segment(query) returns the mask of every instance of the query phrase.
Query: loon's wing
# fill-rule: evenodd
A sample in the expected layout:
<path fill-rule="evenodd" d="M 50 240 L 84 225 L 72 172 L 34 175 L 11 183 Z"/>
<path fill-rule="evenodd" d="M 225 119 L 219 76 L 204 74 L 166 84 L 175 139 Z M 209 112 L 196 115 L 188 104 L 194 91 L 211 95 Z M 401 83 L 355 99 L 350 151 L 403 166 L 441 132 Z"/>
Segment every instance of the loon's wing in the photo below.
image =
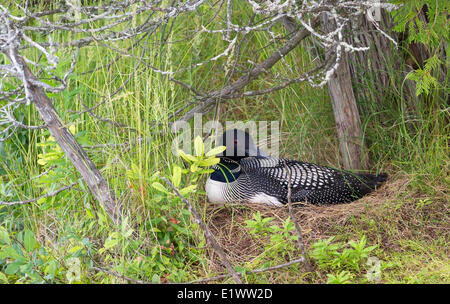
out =
<path fill-rule="evenodd" d="M 301 188 L 307 190 L 327 188 L 333 184 L 339 171 L 310 163 L 301 162 L 293 160 L 272 158 L 253 157 L 249 157 L 242 160 L 240 164 L 243 171 L 258 173 L 258 175 L 264 176 L 268 176 L 278 181 L 281 185 L 287 189 L 289 180 L 289 172 L 291 177 L 291 189 Z"/>
<path fill-rule="evenodd" d="M 274 180 L 279 184 L 280 188 L 287 189 L 289 180 L 289 171 L 291 176 L 291 198 L 293 202 L 302 201 L 307 201 L 313 203 L 336 203 L 349 202 L 359 198 L 372 191 L 386 179 L 386 175 L 381 174 L 377 176 L 370 174 L 355 174 L 326 167 L 315 164 L 286 159 L 266 158 L 251 157 L 241 160 L 241 169 L 249 174 L 261 179 L 268 178 L 266 179 Z"/>

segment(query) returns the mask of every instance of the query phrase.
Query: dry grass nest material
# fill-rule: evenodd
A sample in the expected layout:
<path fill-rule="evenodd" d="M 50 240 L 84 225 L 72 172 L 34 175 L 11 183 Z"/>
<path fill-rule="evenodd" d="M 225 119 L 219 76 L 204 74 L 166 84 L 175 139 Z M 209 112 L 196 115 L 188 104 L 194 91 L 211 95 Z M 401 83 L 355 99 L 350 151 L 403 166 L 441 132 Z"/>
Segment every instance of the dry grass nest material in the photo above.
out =
<path fill-rule="evenodd" d="M 302 229 L 303 241 L 307 249 L 311 243 L 317 240 L 339 235 L 345 232 L 364 231 L 370 242 L 375 243 L 381 239 L 380 246 L 395 250 L 395 242 L 405 238 L 417 236 L 423 239 L 432 239 L 439 235 L 446 234 L 448 240 L 450 233 L 450 215 L 448 203 L 448 194 L 444 188 L 441 197 L 433 199 L 433 203 L 422 208 L 417 208 L 417 203 L 422 199 L 427 198 L 426 194 L 420 193 L 411 193 L 407 187 L 411 180 L 406 177 L 396 176 L 391 178 L 388 182 L 369 195 L 357 201 L 346 204 L 320 206 L 308 204 L 294 209 L 295 216 Z M 243 264 L 253 260 L 262 252 L 265 240 L 251 235 L 245 221 L 252 218 L 253 214 L 259 211 L 262 217 L 273 217 L 271 224 L 281 225 L 289 216 L 288 208 L 280 208 L 246 204 L 247 205 L 219 206 L 207 206 L 206 221 L 216 239 L 225 251 L 233 264 Z M 217 270 L 222 269 L 220 259 L 211 251 L 211 266 Z"/>

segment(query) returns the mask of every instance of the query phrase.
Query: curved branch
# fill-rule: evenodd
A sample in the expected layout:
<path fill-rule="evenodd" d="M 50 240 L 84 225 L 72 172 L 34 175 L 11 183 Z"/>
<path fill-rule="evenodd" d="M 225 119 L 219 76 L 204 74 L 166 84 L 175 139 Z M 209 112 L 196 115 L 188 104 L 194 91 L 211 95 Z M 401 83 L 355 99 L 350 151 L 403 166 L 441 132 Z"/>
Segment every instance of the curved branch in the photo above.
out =
<path fill-rule="evenodd" d="M 291 51 L 304 39 L 310 35 L 309 31 L 303 28 L 298 30 L 283 46 L 278 49 L 268 58 L 249 71 L 249 73 L 241 77 L 231 84 L 218 91 L 213 92 L 195 107 L 189 111 L 181 118 L 178 120 L 188 120 L 192 118 L 195 113 L 202 113 L 207 108 L 217 101 L 223 102 L 234 97 L 239 92 L 252 81 L 270 69 L 281 59 Z M 319 24 L 319 19 L 317 18 L 311 22 L 315 25 Z"/>
<path fill-rule="evenodd" d="M 16 68 L 21 70 L 23 74 L 23 82 L 27 96 L 36 107 L 49 130 L 51 134 L 65 153 L 88 186 L 91 192 L 96 199 L 104 208 L 106 212 L 115 223 L 120 223 L 120 217 L 121 209 L 106 181 L 86 153 L 78 143 L 68 129 L 63 124 L 52 103 L 42 88 L 33 84 L 36 78 L 32 73 L 22 57 L 18 53 L 16 49 L 10 51 L 11 61 L 16 63 Z"/>

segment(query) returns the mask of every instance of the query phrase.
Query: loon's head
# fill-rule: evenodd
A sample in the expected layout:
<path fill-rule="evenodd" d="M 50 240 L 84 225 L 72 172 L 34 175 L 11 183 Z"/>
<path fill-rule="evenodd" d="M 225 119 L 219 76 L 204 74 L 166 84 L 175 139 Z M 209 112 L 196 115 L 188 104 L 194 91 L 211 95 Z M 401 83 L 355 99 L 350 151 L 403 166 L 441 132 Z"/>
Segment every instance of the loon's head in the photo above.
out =
<path fill-rule="evenodd" d="M 226 146 L 226 150 L 223 152 L 217 155 L 222 160 L 226 159 L 239 163 L 241 159 L 246 157 L 253 156 L 268 157 L 268 155 L 257 147 L 249 133 L 238 129 L 230 129 L 223 133 L 219 142 L 219 146 L 220 145 Z"/>
<path fill-rule="evenodd" d="M 238 129 L 230 129 L 223 133 L 219 142 L 219 145 L 226 146 L 226 150 L 216 156 L 220 158 L 220 163 L 215 166 L 215 170 L 211 175 L 211 179 L 222 182 L 231 182 L 237 179 L 240 174 L 240 161 L 244 158 L 252 156 L 267 157 L 269 156 L 257 147 L 249 133 Z"/>

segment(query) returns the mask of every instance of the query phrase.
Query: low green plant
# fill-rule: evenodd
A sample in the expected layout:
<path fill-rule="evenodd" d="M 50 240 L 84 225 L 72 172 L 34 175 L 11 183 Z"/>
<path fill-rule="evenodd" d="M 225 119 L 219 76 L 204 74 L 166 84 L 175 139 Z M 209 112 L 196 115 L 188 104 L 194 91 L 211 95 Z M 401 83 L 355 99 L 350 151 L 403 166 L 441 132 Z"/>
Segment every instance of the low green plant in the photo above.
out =
<path fill-rule="evenodd" d="M 351 278 L 352 280 L 353 276 L 350 272 L 346 270 L 341 270 L 343 271 L 338 272 L 335 274 L 327 274 L 327 284 L 346 284 L 351 283 Z"/>
<path fill-rule="evenodd" d="M 416 209 L 421 209 L 432 204 L 434 202 L 431 199 L 427 198 L 423 199 L 419 199 L 419 200 L 416 204 Z"/>
<path fill-rule="evenodd" d="M 200 136 L 197 136 L 194 141 L 194 147 L 196 156 L 188 154 L 181 150 L 178 151 L 179 155 L 186 161 L 189 166 L 189 169 L 182 169 L 179 165 L 175 164 L 172 165 L 172 170 L 171 181 L 174 187 L 179 188 L 181 184 L 183 174 L 187 176 L 185 184 L 186 186 L 178 190 L 182 196 L 185 196 L 196 192 L 199 180 L 205 175 L 214 171 L 208 167 L 218 164 L 221 160 L 215 156 L 223 151 L 227 148 L 223 146 L 219 146 L 207 152 L 205 152 L 204 144 Z M 152 181 L 152 187 L 166 195 L 176 198 L 178 196 L 168 189 L 158 181 Z M 157 174 L 153 176 L 153 180 L 157 178 Z"/>
<path fill-rule="evenodd" d="M 395 24 L 393 30 L 401 33 L 408 32 L 406 43 L 410 44 L 412 43 L 421 44 L 427 48 L 430 57 L 424 60 L 423 67 L 419 67 L 408 74 L 406 78 L 416 82 L 416 95 L 424 94 L 428 95 L 433 88 L 439 88 L 438 78 L 435 73 L 440 65 L 444 63 L 438 58 L 441 56 L 440 49 L 446 47 L 445 52 L 448 53 L 449 48 L 446 43 L 449 37 L 448 12 L 450 6 L 448 1 L 420 0 L 396 0 L 392 3 L 399 4 L 399 8 L 392 12 Z M 421 10 L 424 10 L 428 22 L 424 22 L 419 16 Z M 448 67 L 448 57 L 445 63 Z"/>
<path fill-rule="evenodd" d="M 336 283 L 339 282 L 347 282 L 355 276 L 360 275 L 367 265 L 366 263 L 370 255 L 378 246 L 367 246 L 367 240 L 364 235 L 359 241 L 350 240 L 348 243 L 340 242 L 332 242 L 336 239 L 334 236 L 327 239 L 319 240 L 312 244 L 312 250 L 310 257 L 315 260 L 319 269 L 320 269 L 332 272 L 336 272 L 336 274 L 328 274 L 328 281 Z"/>
<path fill-rule="evenodd" d="M 282 223 L 281 227 L 271 223 L 275 219 L 272 217 L 262 217 L 259 211 L 253 215 L 253 219 L 247 220 L 245 222 L 250 233 L 257 238 L 269 238 L 268 242 L 265 242 L 264 247 L 264 255 L 260 258 L 267 257 L 272 258 L 278 256 L 284 256 L 288 255 L 296 250 L 296 242 L 299 236 L 294 233 L 295 229 L 294 225 L 289 217 L 284 221 Z"/>
<path fill-rule="evenodd" d="M 275 219 L 272 217 L 262 217 L 260 211 L 258 211 L 252 215 L 253 219 L 244 221 L 246 222 L 247 227 L 252 235 L 259 235 L 266 236 L 274 231 L 273 230 L 269 224 Z"/>
<path fill-rule="evenodd" d="M 37 241 L 35 235 L 31 230 L 27 229 L 14 234 L 7 231 L 4 227 L 0 226 L 0 283 L 10 283 L 14 282 L 29 283 L 50 283 L 59 282 L 64 274 L 62 266 L 58 260 L 52 256 L 52 254 Z"/>
<path fill-rule="evenodd" d="M 152 197 L 149 204 L 158 203 L 159 213 L 148 222 L 148 227 L 156 236 L 158 244 L 152 248 L 147 255 L 142 255 L 126 268 L 126 273 L 143 274 L 154 282 L 161 282 L 165 280 L 174 281 L 182 281 L 187 276 L 183 269 L 186 265 L 201 262 L 202 249 L 205 244 L 205 240 L 198 240 L 198 225 L 192 220 L 192 215 L 179 196 L 169 187 L 165 185 L 162 177 L 167 176 L 171 183 L 183 197 L 189 198 L 197 193 L 200 180 L 204 175 L 213 172 L 209 167 L 215 165 L 220 161 L 215 155 L 224 151 L 226 147 L 220 146 L 205 152 L 203 140 L 199 136 L 194 139 L 195 156 L 179 150 L 178 154 L 185 162 L 184 166 L 173 162 L 166 172 L 156 172 L 150 178 L 140 177 L 138 167 L 134 165 L 127 172 L 127 176 L 130 181 L 137 180 L 142 178 L 149 183 L 156 192 Z M 117 246 L 121 241 L 131 236 L 132 232 L 123 228 L 121 232 L 114 232 L 106 239 L 104 250 Z M 192 243 L 197 244 L 192 247 Z"/>

